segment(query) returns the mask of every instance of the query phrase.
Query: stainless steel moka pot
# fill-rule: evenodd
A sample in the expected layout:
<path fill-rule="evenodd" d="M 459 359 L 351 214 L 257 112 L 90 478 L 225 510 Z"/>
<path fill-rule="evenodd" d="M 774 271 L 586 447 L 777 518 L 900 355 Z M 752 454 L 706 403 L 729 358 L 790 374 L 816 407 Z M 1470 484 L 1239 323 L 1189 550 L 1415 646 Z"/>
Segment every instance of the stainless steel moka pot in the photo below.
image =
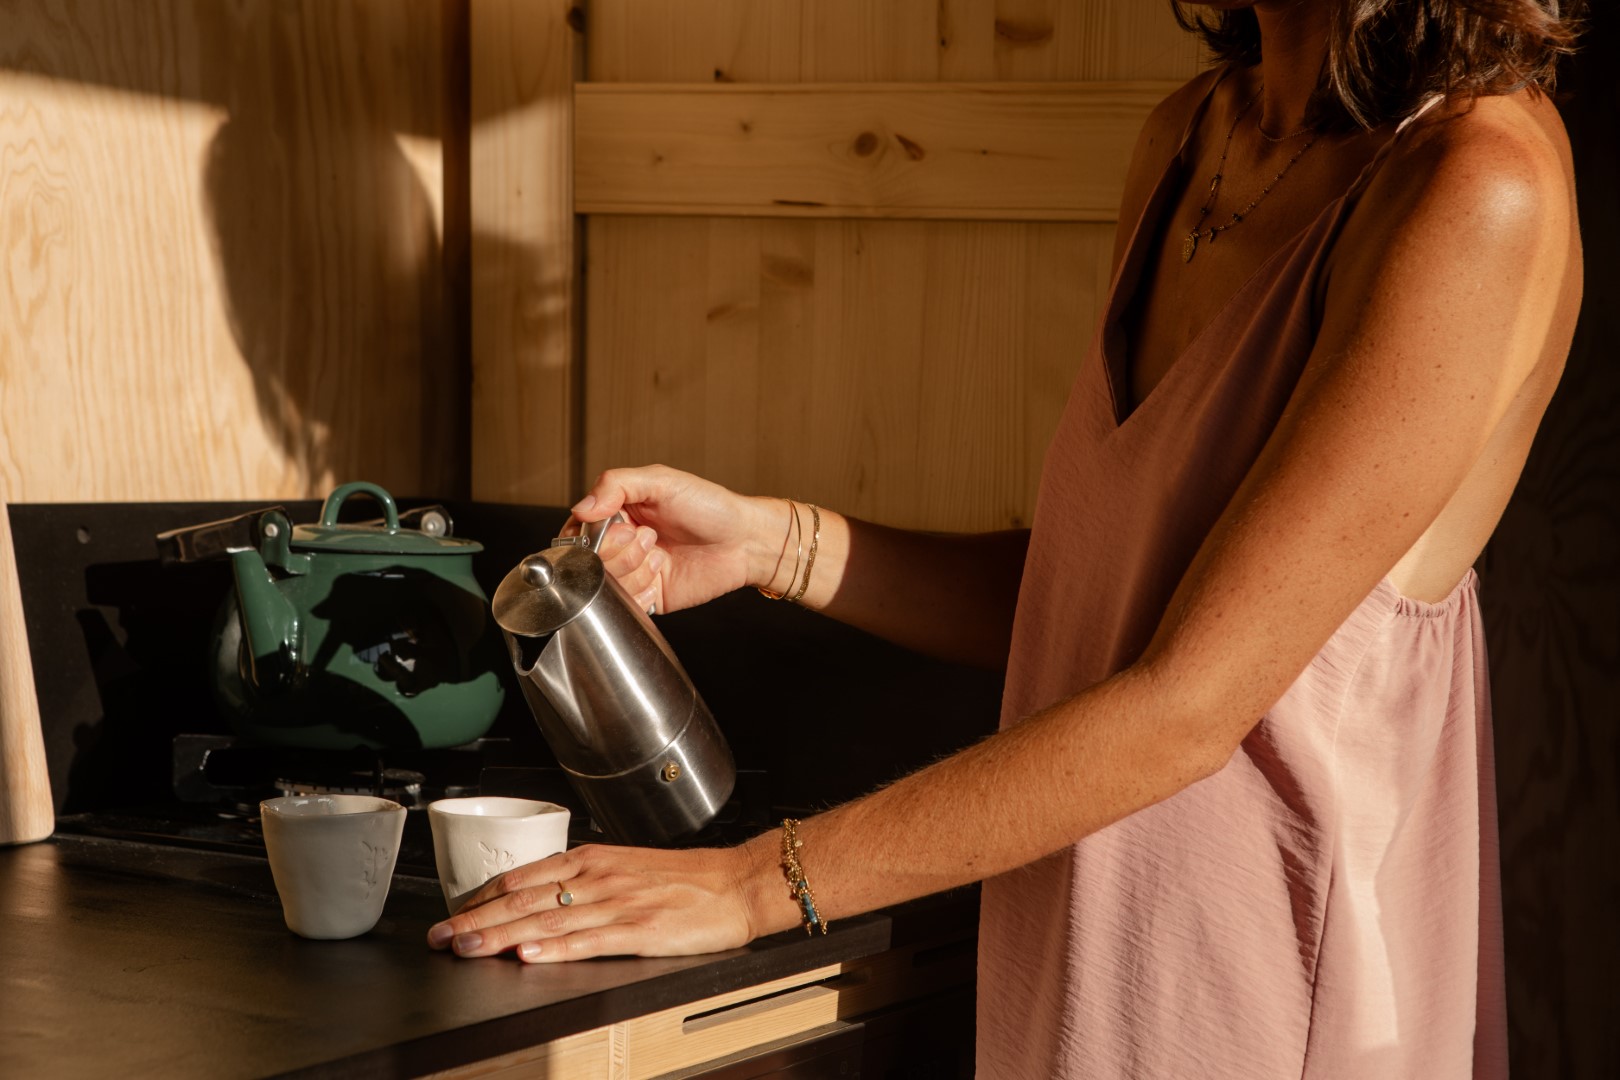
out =
<path fill-rule="evenodd" d="M 580 536 L 557 538 L 549 549 L 529 555 L 503 579 L 492 600 L 493 617 L 504 632 L 520 684 L 541 731 L 598 826 L 614 841 L 659 846 L 686 838 L 711 822 L 733 790 L 736 769 L 729 746 L 665 638 L 604 566 L 595 549 L 616 517 L 584 527 Z"/>

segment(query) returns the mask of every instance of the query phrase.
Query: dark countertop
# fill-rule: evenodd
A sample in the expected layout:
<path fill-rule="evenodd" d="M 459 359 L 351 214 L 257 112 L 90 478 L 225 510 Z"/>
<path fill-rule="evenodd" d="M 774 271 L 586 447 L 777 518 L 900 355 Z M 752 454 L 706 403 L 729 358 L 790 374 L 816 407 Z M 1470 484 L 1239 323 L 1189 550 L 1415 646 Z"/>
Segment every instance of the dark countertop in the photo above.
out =
<path fill-rule="evenodd" d="M 425 929 L 445 914 L 438 882 L 396 873 L 379 926 L 355 940 L 307 941 L 286 930 L 268 864 L 261 858 L 62 834 L 40 843 L 0 849 L 0 1075 L 60 1077 L 122 1075 L 238 1077 L 340 1075 L 346 1077 L 414 1075 L 470 1062 L 828 964 L 873 955 L 890 946 L 891 920 L 880 914 L 840 921 L 824 939 L 792 931 L 725 953 L 666 959 L 612 959 L 533 967 L 506 957 L 467 961 L 425 947 Z"/>

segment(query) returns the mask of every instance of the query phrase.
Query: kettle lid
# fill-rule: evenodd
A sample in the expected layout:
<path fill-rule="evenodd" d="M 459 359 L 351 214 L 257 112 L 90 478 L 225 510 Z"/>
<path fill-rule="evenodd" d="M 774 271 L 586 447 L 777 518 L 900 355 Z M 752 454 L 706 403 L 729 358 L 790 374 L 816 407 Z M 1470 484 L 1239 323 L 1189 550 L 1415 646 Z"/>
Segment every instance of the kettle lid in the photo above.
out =
<path fill-rule="evenodd" d="M 355 482 L 340 485 L 325 499 L 319 523 L 293 526 L 290 538 L 291 547 L 296 550 L 391 555 L 467 555 L 484 550 L 477 542 L 450 536 L 450 521 L 442 507 L 430 507 L 416 513 L 415 528 L 408 527 L 404 520 L 412 515 L 401 515 L 393 498 L 385 489 L 370 483 Z M 346 500 L 353 495 L 367 495 L 376 500 L 385 512 L 382 521 L 357 524 L 340 524 L 338 520 L 340 509 Z"/>
<path fill-rule="evenodd" d="M 506 575 L 494 594 L 491 605 L 495 620 L 505 631 L 518 636 L 537 637 L 553 633 L 580 615 L 601 592 L 607 572 L 600 557 L 587 545 L 567 544 L 546 549 L 528 556 Z"/>

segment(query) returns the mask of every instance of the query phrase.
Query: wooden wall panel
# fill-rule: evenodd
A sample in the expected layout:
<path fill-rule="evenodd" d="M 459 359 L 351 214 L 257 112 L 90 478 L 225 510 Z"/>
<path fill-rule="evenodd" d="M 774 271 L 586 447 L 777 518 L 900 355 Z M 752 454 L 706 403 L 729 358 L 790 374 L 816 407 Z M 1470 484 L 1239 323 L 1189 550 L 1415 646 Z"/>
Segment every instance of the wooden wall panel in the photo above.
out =
<path fill-rule="evenodd" d="M 465 380 L 445 324 L 450 290 L 441 256 L 443 174 L 438 148 L 446 87 L 441 81 L 444 18 L 457 3 L 332 3 L 327 0 L 79 0 L 69 3 L 10 3 L 0 10 L 0 515 L 7 502 L 288 498 L 321 494 L 340 481 L 365 477 L 402 492 L 452 495 L 465 485 Z M 0 773 L 8 777 L 0 840 L 32 813 L 10 801 L 38 776 L 37 717 L 8 530 L 0 530 Z"/>
<path fill-rule="evenodd" d="M 1176 29 L 1165 5 L 1152 0 L 805 0 L 591 0 L 587 52 L 588 78 L 600 82 L 771 82 L 1060 80 L 1184 80 L 1198 69 L 1200 52 L 1194 39 Z"/>
<path fill-rule="evenodd" d="M 1097 220 L 1089 225 L 973 221 L 805 222 L 591 216 L 588 220 L 584 471 L 655 460 L 691 469 L 745 490 L 792 494 L 889 523 L 944 529 L 996 528 L 1030 520 L 1040 461 L 1084 350 L 1108 279 L 1112 211 L 1088 204 L 1085 214 L 1044 211 L 1029 215 Z M 585 52 L 590 83 L 798 83 L 814 102 L 806 112 L 827 121 L 833 83 L 1092 82 L 1130 79 L 1143 107 L 1198 70 L 1199 50 L 1161 4 L 1127 0 L 773 0 L 592 0 Z M 678 192 L 655 177 L 669 201 L 637 205 L 645 213 L 757 212 L 716 198 L 750 180 L 753 158 Z M 586 85 L 579 94 L 582 137 L 623 135 L 622 120 L 591 119 L 590 109 L 615 97 L 612 88 Z M 580 207 L 589 211 L 623 208 L 595 197 L 591 185 L 629 180 L 622 162 L 596 172 L 582 153 Z M 842 198 L 834 215 L 870 215 L 899 198 L 880 192 Z M 685 137 L 701 119 L 672 94 L 663 126 Z M 1089 177 L 1118 176 L 1130 138 L 1095 157 Z M 836 153 L 860 134 L 853 128 L 825 139 Z M 981 205 L 959 208 L 963 219 L 998 216 Z M 747 98 L 768 93 L 761 85 L 718 91 Z"/>
<path fill-rule="evenodd" d="M 589 229 L 585 465 L 587 477 L 615 464 L 659 460 L 744 490 L 779 492 L 824 501 L 861 516 L 912 527 L 988 529 L 1028 523 L 1040 462 L 1105 291 L 1110 227 L 1079 225 L 597 217 Z"/>
<path fill-rule="evenodd" d="M 929 218 L 986 220 L 1113 221 L 1135 137 L 1150 112 L 1177 84 L 1165 82 L 991 83 L 888 83 L 689 86 L 685 84 L 581 85 L 575 95 L 574 209 L 582 214 L 615 213 Z"/>
<path fill-rule="evenodd" d="M 0 280 L 0 477 L 8 500 L 305 496 L 359 475 L 408 491 L 445 491 L 464 474 L 459 448 L 434 437 L 452 425 L 459 392 L 445 364 L 444 285 L 439 257 L 440 163 L 414 140 L 435 140 L 441 106 L 440 6 L 161 0 L 140 4 L 86 0 L 71 5 L 8 5 L 0 23 L 0 212 L 7 271 Z"/>
<path fill-rule="evenodd" d="M 475 497 L 489 501 L 569 504 L 578 485 L 579 236 L 573 212 L 572 93 L 581 65 L 583 10 L 570 0 L 472 0 L 470 9 L 471 105 L 470 153 L 472 292 L 472 484 Z"/>

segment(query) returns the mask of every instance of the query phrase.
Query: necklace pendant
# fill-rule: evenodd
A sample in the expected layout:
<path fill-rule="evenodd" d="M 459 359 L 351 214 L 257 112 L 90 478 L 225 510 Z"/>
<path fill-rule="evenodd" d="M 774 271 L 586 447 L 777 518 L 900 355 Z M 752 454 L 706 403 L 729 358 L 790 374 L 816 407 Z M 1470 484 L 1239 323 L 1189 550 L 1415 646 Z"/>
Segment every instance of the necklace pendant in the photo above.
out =
<path fill-rule="evenodd" d="M 1182 246 L 1182 257 L 1184 263 L 1189 263 L 1196 253 L 1199 237 L 1198 232 L 1194 231 L 1188 233 L 1184 238 Z"/>

